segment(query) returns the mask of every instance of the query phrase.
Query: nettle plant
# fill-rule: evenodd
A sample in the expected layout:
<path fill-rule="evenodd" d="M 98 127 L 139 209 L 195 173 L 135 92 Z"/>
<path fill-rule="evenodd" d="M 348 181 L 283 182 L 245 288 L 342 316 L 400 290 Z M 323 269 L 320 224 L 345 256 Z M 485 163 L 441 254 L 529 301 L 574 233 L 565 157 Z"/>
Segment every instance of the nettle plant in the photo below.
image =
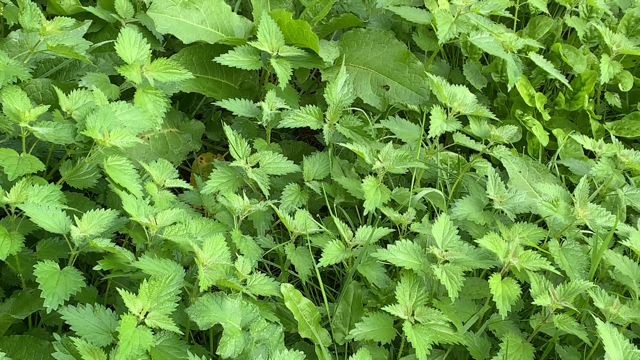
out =
<path fill-rule="evenodd" d="M 640 54 L 640 4 L 636 1 L 518 1 L 310 0 L 306 1 L 140 0 L 62 1 L 0 0 L 0 207 L 0 359 L 114 360 L 301 359 L 516 359 L 640 359 L 640 191 L 636 184 L 640 167 L 638 65 Z"/>

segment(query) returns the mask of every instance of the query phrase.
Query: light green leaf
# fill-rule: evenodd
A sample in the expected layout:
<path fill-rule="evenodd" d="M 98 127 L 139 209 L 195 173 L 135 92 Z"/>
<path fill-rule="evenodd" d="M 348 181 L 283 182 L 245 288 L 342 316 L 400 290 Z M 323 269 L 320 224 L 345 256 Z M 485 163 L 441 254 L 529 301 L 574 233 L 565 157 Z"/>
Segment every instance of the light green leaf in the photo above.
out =
<path fill-rule="evenodd" d="M 131 0 L 115 0 L 114 5 L 116 12 L 121 18 L 125 19 L 129 19 L 133 18 L 135 14 L 135 10 L 133 6 L 130 1 Z"/>
<path fill-rule="evenodd" d="M 99 304 L 92 305 L 90 304 L 80 304 L 76 306 L 69 305 L 58 310 L 61 316 L 76 334 L 94 345 L 102 347 L 110 345 L 116 338 L 116 333 L 118 326 L 118 318 L 115 312 Z"/>
<path fill-rule="evenodd" d="M 227 99 L 216 102 L 215 104 L 228 110 L 231 111 L 234 116 L 244 117 L 251 118 L 256 118 L 261 115 L 261 111 L 257 104 L 251 101 L 246 99 L 241 99 L 236 98 L 232 99 Z"/>
<path fill-rule="evenodd" d="M 120 320 L 118 330 L 118 346 L 115 352 L 114 360 L 124 360 L 139 357 L 152 347 L 154 343 L 154 337 L 151 329 L 143 325 L 138 325 L 138 320 L 136 316 L 131 314 L 123 314 Z"/>
<path fill-rule="evenodd" d="M 488 280 L 491 294 L 499 313 L 504 320 L 511 308 L 519 298 L 521 293 L 521 290 L 520 286 L 516 280 L 510 277 L 503 278 L 499 273 L 493 273 Z"/>
<path fill-rule="evenodd" d="M 117 184 L 129 190 L 132 194 L 138 197 L 142 197 L 142 190 L 141 179 L 132 162 L 127 158 L 120 156 L 110 156 L 109 158 L 105 159 L 102 165 L 106 174 Z"/>
<path fill-rule="evenodd" d="M 622 119 L 615 121 L 605 123 L 605 128 L 613 135 L 622 137 L 627 138 L 636 138 L 640 137 L 640 112 L 634 111 L 625 115 Z"/>
<path fill-rule="evenodd" d="M 384 8 L 392 12 L 406 20 L 413 23 L 423 25 L 430 25 L 432 20 L 432 16 L 429 12 L 424 9 L 408 6 L 389 6 Z"/>
<path fill-rule="evenodd" d="M 595 318 L 598 335 L 602 341 L 606 355 L 611 360 L 635 360 L 640 359 L 640 351 L 634 346 L 632 342 L 619 332 L 618 328 L 612 324 L 603 322 L 599 318 Z"/>
<path fill-rule="evenodd" d="M 42 291 L 41 296 L 44 300 L 44 305 L 47 309 L 48 314 L 51 310 L 55 310 L 73 295 L 78 293 L 82 288 L 86 286 L 84 276 L 80 271 L 73 267 L 66 266 L 62 270 L 56 262 L 50 260 L 46 260 L 37 263 L 34 267 L 34 275 L 38 284 L 38 288 Z"/>
<path fill-rule="evenodd" d="M 321 129 L 324 125 L 324 114 L 320 108 L 314 105 L 307 105 L 299 109 L 288 112 L 279 123 L 278 127 L 283 128 L 293 128 L 308 127 L 314 130 Z"/>
<path fill-rule="evenodd" d="M 426 251 L 417 243 L 406 239 L 402 239 L 388 245 L 386 249 L 380 249 L 371 255 L 373 256 L 381 261 L 385 261 L 399 267 L 417 271 L 424 271 L 427 267 Z"/>
<path fill-rule="evenodd" d="M 0 225 L 0 260 L 5 260 L 8 256 L 15 255 L 23 249 L 25 239 L 23 235 L 16 231 L 10 231 L 4 226 Z"/>
<path fill-rule="evenodd" d="M 43 229 L 52 233 L 61 234 L 65 234 L 69 232 L 71 227 L 71 220 L 67 214 L 58 207 L 46 204 L 30 203 L 25 203 L 18 206 L 35 224 L 36 224 Z"/>
<path fill-rule="evenodd" d="M 500 351 L 491 360 L 500 360 L 504 359 L 515 360 L 534 360 L 535 349 L 531 344 L 515 333 L 508 333 L 502 337 L 500 345 Z"/>
<path fill-rule="evenodd" d="M 320 325 L 321 316 L 314 304 L 306 298 L 291 284 L 283 283 L 281 286 L 281 292 L 284 298 L 284 302 L 287 308 L 292 312 L 294 317 L 298 323 L 298 332 L 301 337 L 309 339 L 315 344 L 320 347 L 326 352 L 326 347 L 331 346 L 331 338 L 329 332 Z"/>
<path fill-rule="evenodd" d="M 236 47 L 232 50 L 215 58 L 214 61 L 222 65 L 247 70 L 260 70 L 262 67 L 262 63 L 260 57 L 260 50 L 257 49 L 249 45 L 242 45 Z"/>
<path fill-rule="evenodd" d="M 2 165 L 4 172 L 7 176 L 9 181 L 12 181 L 24 175 L 30 174 L 45 170 L 44 164 L 36 157 L 27 153 L 18 154 L 15 150 L 6 148 L 0 148 L 0 165 Z"/>
<path fill-rule="evenodd" d="M 397 116 L 392 116 L 387 119 L 380 122 L 380 125 L 391 130 L 397 138 L 403 141 L 408 144 L 415 145 L 419 144 L 422 139 L 422 135 L 423 131 L 420 126 L 405 119 L 401 118 Z"/>
<path fill-rule="evenodd" d="M 155 80 L 162 82 L 178 82 L 195 78 L 190 72 L 186 70 L 179 64 L 171 60 L 163 58 L 158 58 L 143 68 L 143 74 L 153 86 Z"/>
<path fill-rule="evenodd" d="M 277 23 L 267 13 L 263 13 L 260 19 L 257 32 L 257 41 L 250 42 L 249 44 L 262 51 L 267 52 L 275 56 L 285 44 L 285 38 Z"/>
<path fill-rule="evenodd" d="M 370 175 L 365 178 L 362 182 L 362 189 L 364 193 L 365 200 L 364 205 L 365 210 L 365 214 L 374 212 L 377 208 L 381 207 L 391 199 L 391 191 L 385 184 L 380 182 L 378 178 Z"/>
<path fill-rule="evenodd" d="M 163 34 L 173 34 L 185 44 L 201 41 L 213 44 L 220 42 L 238 43 L 249 36 L 253 26 L 249 20 L 233 12 L 230 6 L 223 0 L 189 0 L 188 4 L 181 0 L 154 0 L 147 11 L 148 15 L 154 20 L 157 31 Z"/>
<path fill-rule="evenodd" d="M 292 19 L 292 14 L 282 9 L 276 9 L 270 12 L 270 17 L 274 19 L 282 33 L 286 44 L 307 48 L 319 53 L 319 38 L 313 31 L 309 23 L 303 20 L 296 20 Z"/>
<path fill-rule="evenodd" d="M 151 55 L 150 46 L 146 39 L 142 35 L 139 31 L 129 27 L 122 29 L 119 34 L 115 45 L 115 49 L 118 56 L 128 64 L 132 64 L 137 63 L 141 64 L 146 62 Z"/>
<path fill-rule="evenodd" d="M 364 316 L 360 322 L 356 323 L 355 328 L 350 333 L 349 338 L 359 341 L 365 340 L 378 342 L 384 344 L 390 343 L 396 337 L 397 333 L 394 327 L 394 320 L 391 315 L 381 312 L 377 312 Z"/>

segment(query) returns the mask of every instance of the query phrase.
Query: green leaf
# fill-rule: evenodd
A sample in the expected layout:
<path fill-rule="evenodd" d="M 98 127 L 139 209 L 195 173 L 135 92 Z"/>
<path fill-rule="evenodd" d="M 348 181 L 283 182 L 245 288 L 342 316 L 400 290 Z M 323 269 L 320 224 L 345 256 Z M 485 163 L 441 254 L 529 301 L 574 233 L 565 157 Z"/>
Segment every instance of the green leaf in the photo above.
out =
<path fill-rule="evenodd" d="M 598 335 L 602 341 L 605 351 L 607 357 L 612 360 L 635 360 L 640 359 L 640 351 L 634 346 L 632 342 L 619 332 L 618 328 L 609 323 L 606 323 L 597 318 L 595 318 Z"/>
<path fill-rule="evenodd" d="M 293 73 L 293 68 L 290 62 L 283 58 L 272 57 L 270 60 L 270 63 L 273 69 L 277 76 L 278 80 L 278 86 L 283 90 L 288 84 L 290 80 Z"/>
<path fill-rule="evenodd" d="M 198 298 L 193 305 L 186 310 L 190 318 L 197 324 L 200 329 L 205 330 L 210 328 L 217 324 L 221 324 L 224 330 L 216 353 L 225 358 L 236 358 L 249 344 L 251 340 L 248 333 L 242 331 L 248 329 L 249 325 L 257 321 L 260 315 L 257 307 L 237 296 L 232 297 L 220 292 L 206 294 Z"/>
<path fill-rule="evenodd" d="M 74 164 L 71 160 L 67 160 L 62 163 L 59 170 L 63 180 L 70 186 L 79 189 L 84 189 L 93 187 L 101 176 L 98 166 L 92 163 L 82 161 L 78 164 L 74 166 Z"/>
<path fill-rule="evenodd" d="M 402 268 L 418 271 L 423 271 L 427 269 L 426 251 L 418 244 L 412 241 L 403 239 L 388 245 L 386 249 L 380 249 L 371 255 L 373 256 L 381 261 L 385 261 Z"/>
<path fill-rule="evenodd" d="M 288 112 L 279 123 L 278 128 L 295 128 L 308 127 L 314 130 L 321 129 L 324 125 L 324 115 L 321 109 L 314 105 L 307 105 L 299 109 Z"/>
<path fill-rule="evenodd" d="M 58 207 L 46 204 L 30 203 L 25 203 L 18 206 L 36 225 L 37 225 L 43 229 L 52 233 L 61 234 L 65 234 L 69 232 L 72 224 L 71 220 L 67 214 Z"/>
<path fill-rule="evenodd" d="M 4 226 L 0 225 L 0 260 L 5 260 L 9 256 L 15 255 L 23 249 L 24 245 L 24 241 L 25 239 L 23 235 L 16 231 L 10 231 Z"/>
<path fill-rule="evenodd" d="M 292 14 L 282 9 L 276 9 L 270 12 L 270 17 L 276 22 L 284 37 L 285 43 L 287 44 L 310 49 L 319 54 L 319 38 L 313 31 L 309 23 L 303 20 L 294 20 Z"/>
<path fill-rule="evenodd" d="M 627 138 L 636 138 L 640 137 L 640 111 L 635 111 L 627 114 L 621 119 L 619 120 L 605 123 L 605 128 L 613 135 L 622 137 Z"/>
<path fill-rule="evenodd" d="M 332 240 L 326 244 L 323 248 L 322 255 L 318 264 L 320 267 L 324 267 L 340 263 L 342 261 L 350 257 L 350 253 L 348 252 L 344 243 L 340 240 Z"/>
<path fill-rule="evenodd" d="M 275 56 L 285 44 L 285 40 L 284 35 L 275 21 L 269 14 L 263 13 L 260 19 L 257 32 L 257 41 L 250 42 L 249 44 L 262 51 L 267 52 Z"/>
<path fill-rule="evenodd" d="M 427 11 L 423 9 L 418 8 L 409 6 L 389 6 L 384 8 L 392 12 L 406 20 L 413 23 L 423 25 L 430 25 L 432 20 L 432 15 Z"/>
<path fill-rule="evenodd" d="M 491 360 L 500 360 L 504 359 L 517 360 L 534 360 L 535 349 L 531 344 L 515 333 L 508 333 L 502 337 L 500 345 L 500 351 Z"/>
<path fill-rule="evenodd" d="M 480 90 L 487 86 L 488 82 L 486 78 L 482 73 L 481 65 L 477 61 L 473 61 L 468 59 L 463 66 L 463 72 L 465 76 L 471 85 L 477 89 Z"/>
<path fill-rule="evenodd" d="M 301 337 L 309 339 L 315 344 L 320 347 L 326 352 L 326 347 L 330 346 L 332 342 L 329 332 L 320 325 L 321 316 L 314 304 L 306 298 L 291 284 L 283 283 L 281 286 L 281 292 L 284 298 L 285 305 L 292 313 L 298 324 L 298 332 Z"/>
<path fill-rule="evenodd" d="M 623 70 L 623 67 L 621 63 L 610 58 L 608 54 L 603 53 L 600 60 L 600 84 L 606 84 L 611 80 Z"/>
<path fill-rule="evenodd" d="M 114 5 L 116 12 L 121 18 L 125 19 L 129 19 L 133 18 L 135 14 L 135 10 L 133 6 L 129 0 L 115 0 Z"/>
<path fill-rule="evenodd" d="M 118 318 L 115 312 L 99 304 L 92 305 L 90 304 L 80 304 L 76 306 L 69 305 L 58 310 L 62 317 L 65 321 L 77 335 L 97 346 L 104 347 L 110 345 L 116 338 L 116 333 L 118 326 Z"/>
<path fill-rule="evenodd" d="M 520 286 L 516 280 L 510 277 L 503 278 L 499 273 L 493 273 L 488 280 L 491 294 L 499 313 L 504 320 L 511 308 L 519 298 L 521 293 L 521 290 Z"/>
<path fill-rule="evenodd" d="M 396 116 L 392 116 L 387 119 L 380 122 L 380 125 L 390 130 L 399 139 L 408 144 L 415 145 L 419 144 L 422 139 L 422 128 L 418 125 L 400 117 Z"/>
<path fill-rule="evenodd" d="M 137 63 L 141 64 L 146 62 L 151 55 L 150 46 L 146 39 L 142 35 L 138 30 L 128 27 L 121 30 L 119 34 L 115 45 L 115 49 L 118 56 L 128 64 L 132 64 Z"/>
<path fill-rule="evenodd" d="M 138 321 L 137 317 L 131 314 L 123 314 L 120 320 L 118 330 L 118 345 L 115 352 L 114 360 L 124 360 L 139 357 L 152 347 L 154 343 L 154 337 L 151 329 L 143 325 L 138 325 Z"/>
<path fill-rule="evenodd" d="M 344 291 L 342 296 L 337 305 L 334 313 L 331 319 L 332 320 L 331 325 L 333 330 L 334 340 L 339 344 L 345 344 L 348 339 L 349 333 L 352 329 L 355 329 L 356 323 L 363 317 L 364 313 L 362 294 L 362 285 L 355 281 L 351 281 Z"/>
<path fill-rule="evenodd" d="M 365 178 L 362 182 L 362 189 L 364 193 L 365 200 L 364 205 L 365 210 L 365 214 L 369 213 L 373 213 L 376 209 L 381 207 L 391 199 L 391 191 L 385 184 L 380 182 L 379 178 L 370 175 Z"/>
<path fill-rule="evenodd" d="M 81 339 L 75 338 L 71 338 L 76 348 L 82 357 L 83 360 L 107 360 L 107 356 L 103 350 L 97 346 Z"/>
<path fill-rule="evenodd" d="M 563 74 L 559 72 L 551 62 L 546 59 L 541 55 L 533 52 L 529 52 L 528 55 L 531 60 L 539 67 L 543 69 L 553 77 L 558 80 L 565 85 L 571 90 L 572 89 L 569 83 Z"/>
<path fill-rule="evenodd" d="M 3 168 L 10 182 L 24 175 L 30 174 L 45 170 L 45 165 L 36 157 L 27 153 L 18 154 L 14 149 L 0 148 L 0 164 Z"/>
<path fill-rule="evenodd" d="M 38 288 L 42 291 L 41 296 L 44 300 L 44 305 L 47 309 L 48 314 L 51 310 L 55 310 L 73 295 L 78 293 L 82 288 L 86 286 L 84 276 L 80 271 L 73 267 L 66 266 L 62 270 L 56 262 L 50 260 L 46 260 L 37 263 L 34 267 L 34 275 L 38 284 Z"/>
<path fill-rule="evenodd" d="M 146 13 L 154 20 L 157 31 L 163 34 L 172 34 L 186 44 L 202 41 L 211 44 L 221 42 L 238 43 L 249 36 L 253 26 L 249 20 L 233 12 L 230 6 L 223 0 L 191 0 L 188 5 L 179 0 L 154 0 Z"/>
<path fill-rule="evenodd" d="M 242 45 L 236 47 L 232 50 L 215 58 L 214 61 L 222 65 L 247 70 L 258 70 L 262 69 L 262 64 L 260 56 L 260 50 L 257 49 L 249 45 Z"/>
<path fill-rule="evenodd" d="M 141 179 L 132 162 L 127 158 L 120 156 L 111 156 L 104 160 L 102 165 L 106 174 L 117 184 L 125 188 L 137 197 L 142 197 L 142 190 Z"/>
<path fill-rule="evenodd" d="M 29 80 L 31 76 L 29 69 L 25 65 L 18 61 L 9 57 L 4 51 L 0 50 L 0 69 L 2 69 L 2 72 L 0 72 L 0 88 L 2 88 L 6 85 L 11 84 L 19 80 L 24 81 Z M 6 4 L 4 10 L 7 10 Z"/>
<path fill-rule="evenodd" d="M 430 138 L 434 138 L 447 132 L 451 132 L 459 130 L 462 126 L 459 120 L 454 117 L 450 117 L 444 109 L 437 105 L 431 109 L 430 116 L 429 132 L 428 135 Z"/>
<path fill-rule="evenodd" d="M 380 109 L 384 108 L 388 104 L 400 103 L 412 105 L 419 105 L 425 103 L 429 98 L 429 91 L 425 84 L 427 80 L 422 63 L 408 50 L 404 44 L 396 39 L 392 33 L 375 29 L 362 30 L 358 29 L 347 32 L 340 37 L 339 45 L 341 53 L 344 58 L 344 65 L 349 76 L 353 81 L 353 86 L 357 95 L 366 103 Z"/>
<path fill-rule="evenodd" d="M 564 271 L 571 280 L 586 280 L 588 275 L 589 263 L 589 258 L 584 249 L 585 248 L 574 240 L 566 239 L 561 245 L 556 239 L 552 239 L 549 243 L 549 250 L 558 266 Z"/>
<path fill-rule="evenodd" d="M 251 149 L 248 143 L 240 134 L 233 130 L 230 126 L 225 124 L 223 128 L 229 142 L 229 150 L 233 158 L 239 161 L 247 159 L 251 153 Z"/>
<path fill-rule="evenodd" d="M 250 118 L 256 118 L 261 115 L 261 111 L 258 105 L 251 101 L 246 99 L 239 99 L 228 99 L 216 102 L 215 104 L 228 110 L 231 111 L 234 116 L 239 116 Z"/>
<path fill-rule="evenodd" d="M 154 80 L 162 82 L 179 82 L 195 78 L 190 72 L 186 70 L 179 64 L 171 60 L 163 58 L 158 58 L 143 68 L 143 74 L 153 86 Z"/>
<path fill-rule="evenodd" d="M 383 344 L 391 343 L 397 334 L 396 330 L 394 327 L 394 320 L 391 315 L 381 312 L 375 312 L 363 317 L 361 321 L 355 324 L 355 328 L 350 333 L 349 338 L 359 341 L 365 340 L 379 342 Z"/>
<path fill-rule="evenodd" d="M 196 92 L 220 100 L 231 98 L 241 98 L 247 96 L 253 96 L 253 91 L 257 80 L 255 74 L 222 65 L 213 61 L 227 49 L 219 45 L 200 44 L 200 45 L 187 46 L 171 57 L 170 59 L 181 65 L 185 69 L 193 74 L 194 78 L 181 81 L 179 84 L 180 90 L 184 92 Z M 258 69 L 262 66 L 257 56 Z M 236 61 L 233 65 L 237 65 Z M 235 51 L 237 52 L 238 46 Z"/>

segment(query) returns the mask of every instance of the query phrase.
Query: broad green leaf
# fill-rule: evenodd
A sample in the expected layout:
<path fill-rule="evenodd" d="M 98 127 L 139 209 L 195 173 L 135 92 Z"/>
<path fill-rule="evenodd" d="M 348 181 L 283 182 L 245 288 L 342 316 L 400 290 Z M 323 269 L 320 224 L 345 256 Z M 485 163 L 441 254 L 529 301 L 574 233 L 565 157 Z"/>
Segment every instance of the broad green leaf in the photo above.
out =
<path fill-rule="evenodd" d="M 371 256 L 373 256 L 381 261 L 388 262 L 396 266 L 417 271 L 423 271 L 427 269 L 427 253 L 420 245 L 415 242 L 408 240 L 399 240 L 394 243 L 388 245 L 386 249 L 380 249 Z"/>
<path fill-rule="evenodd" d="M 372 176 L 367 176 L 362 182 L 362 190 L 364 194 L 365 200 L 364 205 L 365 213 L 373 213 L 376 209 L 381 207 L 390 200 L 391 196 L 391 191 L 385 184 L 380 182 L 379 178 Z"/>
<path fill-rule="evenodd" d="M 93 305 L 89 304 L 74 306 L 70 305 L 58 310 L 62 317 L 65 321 L 77 335 L 97 346 L 104 347 L 112 343 L 116 338 L 116 333 L 118 326 L 118 319 L 116 314 L 110 309 L 106 308 L 102 305 L 98 304 Z"/>
<path fill-rule="evenodd" d="M 516 280 L 510 277 L 503 278 L 499 273 L 493 273 L 488 280 L 492 297 L 501 316 L 504 320 L 511 308 L 519 298 L 521 293 L 521 289 L 520 286 Z"/>
<path fill-rule="evenodd" d="M 221 42 L 239 43 L 250 35 L 253 25 L 249 20 L 233 12 L 230 6 L 222 0 L 190 0 L 186 3 L 180 0 L 154 0 L 147 11 L 148 15 L 154 20 L 157 31 L 163 34 L 172 34 L 186 44 L 197 42 L 206 42 L 210 44 Z"/>
<path fill-rule="evenodd" d="M 82 339 L 72 338 L 72 340 L 76 348 L 82 357 L 83 360 L 107 360 L 107 356 L 103 350 L 99 347 Z"/>
<path fill-rule="evenodd" d="M 251 153 L 251 149 L 247 141 L 237 132 L 233 130 L 230 126 L 225 124 L 224 127 L 224 131 L 226 135 L 229 142 L 229 150 L 234 159 L 241 161 L 247 159 Z"/>
<path fill-rule="evenodd" d="M 158 58 L 143 68 L 143 74 L 149 81 L 154 86 L 154 80 L 162 82 L 180 82 L 186 80 L 193 79 L 194 77 L 190 72 L 186 70 L 179 64 L 171 60 L 163 58 Z"/>
<path fill-rule="evenodd" d="M 138 197 L 142 197 L 142 192 L 141 179 L 132 162 L 127 158 L 120 156 L 110 156 L 109 158 L 105 159 L 102 165 L 106 174 L 117 184 L 127 189 L 134 195 Z"/>
<path fill-rule="evenodd" d="M 171 59 L 193 74 L 194 78 L 186 80 L 180 82 L 179 86 L 181 91 L 186 92 L 196 92 L 220 100 L 231 98 L 239 98 L 252 96 L 252 90 L 255 86 L 256 79 L 255 75 L 249 72 L 227 67 L 219 64 L 212 60 L 225 52 L 226 46 L 201 44 L 186 47 L 181 50 L 170 58 Z"/>
<path fill-rule="evenodd" d="M 36 157 L 27 153 L 18 154 L 15 150 L 6 148 L 0 148 L 0 164 L 3 168 L 5 173 L 10 181 L 12 181 L 24 175 L 34 173 L 45 170 L 44 164 Z"/>
<path fill-rule="evenodd" d="M 405 119 L 401 118 L 397 116 L 392 116 L 385 120 L 382 120 L 379 124 L 388 129 L 399 139 L 403 141 L 408 144 L 415 145 L 419 143 L 422 139 L 422 130 L 420 126 Z"/>
<path fill-rule="evenodd" d="M 320 325 L 321 316 L 314 304 L 306 298 L 296 289 L 291 284 L 283 283 L 281 286 L 281 292 L 284 298 L 285 305 L 292 313 L 298 324 L 298 331 L 300 336 L 308 339 L 318 346 L 325 349 L 332 344 L 331 338 L 329 332 Z"/>
<path fill-rule="evenodd" d="M 319 54 L 319 40 L 317 35 L 313 31 L 309 23 L 303 20 L 294 20 L 292 14 L 282 9 L 277 9 L 270 12 L 270 17 L 273 18 L 282 32 L 284 37 L 285 43 L 287 44 L 310 49 Z"/>
<path fill-rule="evenodd" d="M 83 275 L 80 271 L 73 267 L 66 266 L 62 270 L 56 262 L 50 260 L 46 260 L 37 263 L 34 267 L 34 275 L 38 284 L 38 288 L 42 291 L 41 296 L 44 300 L 44 305 L 47 309 L 48 314 L 51 310 L 55 310 L 72 296 L 78 293 L 82 288 L 86 286 L 85 279 Z"/>
<path fill-rule="evenodd" d="M 72 187 L 79 189 L 89 188 L 95 185 L 101 176 L 100 171 L 97 165 L 83 161 L 75 165 L 71 160 L 67 160 L 62 163 L 59 170 L 63 180 Z"/>
<path fill-rule="evenodd" d="M 281 48 L 285 46 L 285 40 L 284 35 L 275 21 L 269 14 L 263 13 L 258 24 L 257 35 L 257 41 L 250 42 L 250 45 L 262 51 L 268 52 L 272 55 L 276 55 Z"/>
<path fill-rule="evenodd" d="M 429 98 L 429 91 L 425 84 L 427 80 L 422 64 L 408 49 L 388 31 L 370 29 L 368 30 L 353 30 L 341 35 L 339 44 L 341 53 L 344 58 L 344 65 L 349 76 L 352 80 L 356 94 L 366 103 L 380 109 L 388 104 L 401 103 L 412 105 L 424 104 Z"/>
<path fill-rule="evenodd" d="M 114 360 L 124 360 L 139 357 L 154 345 L 154 337 L 151 329 L 143 325 L 139 325 L 137 317 L 131 314 L 124 314 L 121 317 L 117 331 L 118 331 L 118 346 L 115 353 Z"/>
<path fill-rule="evenodd" d="M 115 49 L 118 56 L 128 64 L 132 64 L 137 63 L 141 64 L 146 62 L 151 55 L 150 45 L 140 32 L 132 28 L 127 27 L 127 28 L 122 29 L 118 37 L 115 45 Z"/>
<path fill-rule="evenodd" d="M 259 70 L 263 67 L 260 55 L 260 51 L 252 46 L 248 45 L 242 45 L 236 47 L 232 50 L 224 54 L 217 56 L 214 61 L 224 66 L 237 68 L 245 70 Z"/>
<path fill-rule="evenodd" d="M 640 359 L 640 351 L 634 346 L 632 342 L 619 332 L 618 328 L 610 323 L 606 323 L 597 318 L 595 318 L 598 335 L 602 341 L 605 351 L 607 357 L 612 360 L 635 360 Z"/>
<path fill-rule="evenodd" d="M 43 229 L 52 233 L 61 234 L 65 234 L 69 232 L 72 224 L 71 220 L 67 214 L 63 210 L 58 207 L 55 207 L 51 205 L 34 203 L 24 203 L 18 207 L 36 224 Z"/>
<path fill-rule="evenodd" d="M 640 111 L 635 111 L 625 115 L 622 119 L 615 121 L 605 123 L 605 128 L 613 135 L 622 137 L 627 138 L 636 138 L 640 137 Z"/>
<path fill-rule="evenodd" d="M 254 323 L 259 317 L 258 308 L 254 305 L 237 296 L 232 297 L 220 292 L 206 294 L 198 298 L 192 306 L 187 309 L 187 313 L 192 320 L 197 324 L 199 328 L 204 330 L 212 327 L 217 324 L 221 324 L 224 330 L 217 349 L 216 353 L 224 358 L 236 358 L 249 344 L 251 340 L 250 335 L 242 329 L 248 329 L 250 324 Z"/>
<path fill-rule="evenodd" d="M 359 341 L 366 340 L 378 342 L 385 344 L 390 343 L 396 337 L 397 333 L 394 327 L 394 320 L 391 315 L 381 312 L 376 312 L 363 316 L 361 321 L 355 324 L 355 328 L 350 333 L 349 338 Z"/>
<path fill-rule="evenodd" d="M 0 260 L 5 260 L 8 256 L 15 255 L 23 249 L 25 237 L 22 234 L 16 231 L 10 231 L 4 226 L 0 225 Z"/>
<path fill-rule="evenodd" d="M 515 333 L 508 333 L 502 337 L 500 345 L 500 351 L 493 358 L 493 360 L 509 359 L 518 360 L 534 360 L 535 348 L 528 342 L 520 336 Z"/>
<path fill-rule="evenodd" d="M 121 18 L 125 19 L 129 19 L 133 18 L 135 14 L 135 10 L 133 6 L 130 1 L 131 0 L 115 0 L 114 5 L 116 12 Z"/>

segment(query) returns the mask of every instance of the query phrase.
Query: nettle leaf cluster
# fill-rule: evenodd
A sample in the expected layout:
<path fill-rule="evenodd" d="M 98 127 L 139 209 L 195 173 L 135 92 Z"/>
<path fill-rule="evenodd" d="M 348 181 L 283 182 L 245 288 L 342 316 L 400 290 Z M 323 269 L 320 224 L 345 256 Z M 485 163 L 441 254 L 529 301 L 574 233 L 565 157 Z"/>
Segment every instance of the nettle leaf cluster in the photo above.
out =
<path fill-rule="evenodd" d="M 637 184 L 640 167 L 640 71 L 640 2 L 629 0 L 453 0 L 304 1 L 140 0 L 0 0 L 0 359 L 113 360 L 299 359 L 415 359 L 534 360 L 640 359 L 640 191 Z"/>

